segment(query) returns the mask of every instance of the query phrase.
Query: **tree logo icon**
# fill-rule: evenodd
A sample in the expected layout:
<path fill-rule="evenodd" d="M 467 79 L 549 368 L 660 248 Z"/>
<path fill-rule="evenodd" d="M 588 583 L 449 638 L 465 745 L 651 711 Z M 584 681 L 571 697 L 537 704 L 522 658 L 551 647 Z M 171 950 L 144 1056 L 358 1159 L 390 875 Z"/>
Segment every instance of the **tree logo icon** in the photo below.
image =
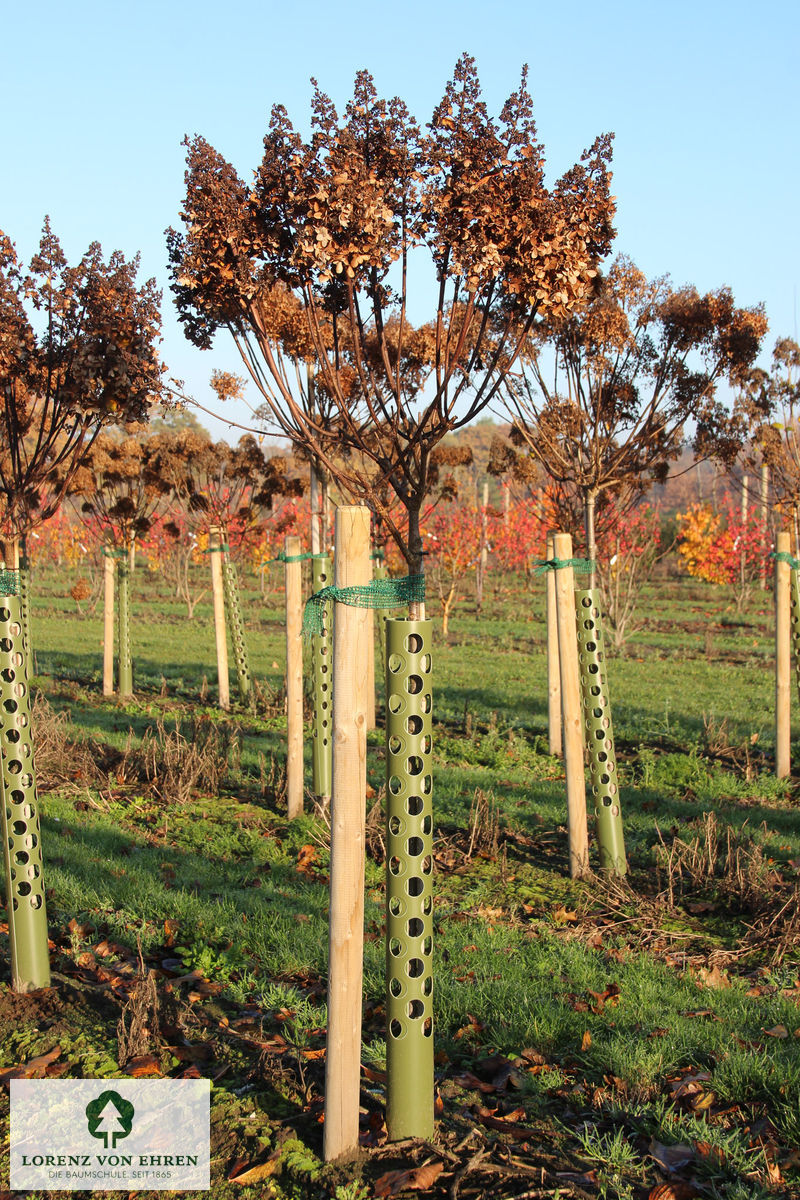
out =
<path fill-rule="evenodd" d="M 88 1122 L 89 1133 L 94 1137 L 103 1139 L 105 1148 L 115 1149 L 118 1139 L 125 1138 L 130 1134 L 135 1110 L 134 1105 L 112 1090 L 106 1090 L 88 1104 L 85 1111 Z"/>

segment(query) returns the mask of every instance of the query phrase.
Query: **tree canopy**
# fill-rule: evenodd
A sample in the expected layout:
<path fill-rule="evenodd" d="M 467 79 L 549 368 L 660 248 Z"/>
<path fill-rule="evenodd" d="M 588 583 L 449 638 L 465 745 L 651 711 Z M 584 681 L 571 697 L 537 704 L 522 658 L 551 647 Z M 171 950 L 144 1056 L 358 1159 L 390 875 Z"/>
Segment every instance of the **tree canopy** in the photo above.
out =
<path fill-rule="evenodd" d="M 17 535 L 54 513 L 84 455 L 103 428 L 113 423 L 146 421 L 150 405 L 160 396 L 163 369 L 157 353 L 161 325 L 160 295 L 152 279 L 137 287 L 138 257 L 129 262 L 117 251 L 105 261 L 99 244 L 93 243 L 75 267 L 70 266 L 46 219 L 40 245 L 27 270 L 20 263 L 11 240 L 0 231 L 0 388 L 3 406 L 0 415 L 0 489 L 4 524 Z"/>
<path fill-rule="evenodd" d="M 434 449 L 445 434 L 471 421 L 492 399 L 536 323 L 545 316 L 565 318 L 585 295 L 613 236 L 614 202 L 610 192 L 611 137 L 602 135 L 551 189 L 544 184 L 544 150 L 537 137 L 526 71 L 495 121 L 486 111 L 473 59 L 464 55 L 424 131 L 400 99 L 382 100 L 366 70 L 357 74 L 352 98 L 342 116 L 314 82 L 311 138 L 304 142 L 281 105 L 273 107 L 261 163 L 250 186 L 202 136 L 188 141 L 183 232 L 168 230 L 173 292 L 187 336 L 199 347 L 209 346 L 217 329 L 229 329 L 278 429 L 306 448 L 351 496 L 367 498 L 386 520 L 414 570 L 421 569 L 419 513 L 429 486 Z M 425 251 L 436 275 L 435 306 L 427 323 L 415 327 L 409 319 L 409 258 Z M 314 365 L 314 389 L 296 387 L 300 362 Z M 405 529 L 391 514 L 392 493 L 409 514 Z"/>

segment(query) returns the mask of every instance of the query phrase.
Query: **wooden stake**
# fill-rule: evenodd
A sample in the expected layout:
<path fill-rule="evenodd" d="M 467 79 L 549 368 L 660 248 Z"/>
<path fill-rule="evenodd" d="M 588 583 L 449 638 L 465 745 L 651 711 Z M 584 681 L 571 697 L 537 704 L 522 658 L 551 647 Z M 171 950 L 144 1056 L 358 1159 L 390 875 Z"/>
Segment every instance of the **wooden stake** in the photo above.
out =
<path fill-rule="evenodd" d="M 791 766 L 790 700 L 790 564 L 776 559 L 775 566 L 776 650 L 776 778 L 784 778 L 790 776 Z M 776 552 L 790 554 L 790 532 L 778 532 L 776 540 Z"/>
<path fill-rule="evenodd" d="M 548 732 L 549 754 L 562 756 L 562 732 L 561 693 L 556 606 L 556 580 L 554 571 L 548 570 L 546 574 L 546 607 L 547 653 L 548 717 Z M 548 532 L 546 540 L 546 560 L 554 559 L 554 532 Z"/>
<path fill-rule="evenodd" d="M 302 814 L 304 786 L 303 755 L 303 654 L 302 631 L 303 606 L 302 591 L 302 562 L 285 562 L 285 593 L 287 668 L 287 800 L 289 818 L 293 819 Z M 286 536 L 284 542 L 284 552 L 287 557 L 299 556 L 302 552 L 300 538 L 296 536 Z"/>
<path fill-rule="evenodd" d="M 218 679 L 219 705 L 224 710 L 230 709 L 230 695 L 225 613 L 221 553 L 221 533 L 219 527 L 213 526 L 209 530 L 209 545 L 211 564 L 213 607 Z"/>
<path fill-rule="evenodd" d="M 335 603 L 333 647 L 333 778 L 331 810 L 328 1019 L 323 1153 L 325 1161 L 355 1157 L 358 1152 L 362 1000 L 366 777 L 366 723 L 365 700 L 368 629 L 367 610 Z M 338 587 L 365 585 L 370 579 L 369 545 L 370 513 L 366 506 L 342 506 L 336 510 L 335 549 L 335 582 Z"/>
<path fill-rule="evenodd" d="M 574 591 L 573 567 L 569 566 L 555 569 L 555 584 L 563 727 L 563 738 L 566 784 L 570 871 L 572 878 L 584 877 L 589 873 L 587 824 L 583 752 L 583 734 Z M 570 534 L 556 533 L 553 538 L 554 558 L 569 561 L 572 557 L 572 539 Z"/>
<path fill-rule="evenodd" d="M 104 561 L 104 623 L 103 646 L 103 683 L 102 688 L 104 696 L 112 696 L 114 692 L 114 609 L 115 574 L 115 560 L 112 549 L 108 546 Z"/>

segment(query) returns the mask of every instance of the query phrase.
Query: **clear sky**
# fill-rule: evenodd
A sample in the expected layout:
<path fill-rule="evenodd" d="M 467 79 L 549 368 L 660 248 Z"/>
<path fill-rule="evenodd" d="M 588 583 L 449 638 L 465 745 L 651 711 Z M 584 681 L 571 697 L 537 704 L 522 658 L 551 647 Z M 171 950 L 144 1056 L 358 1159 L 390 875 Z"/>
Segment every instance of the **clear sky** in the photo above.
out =
<path fill-rule="evenodd" d="M 370 69 L 382 96 L 401 95 L 420 122 L 427 122 L 461 51 L 475 56 L 489 111 L 496 115 L 527 61 L 540 138 L 546 147 L 551 182 L 573 163 L 599 132 L 615 132 L 614 189 L 618 200 L 617 245 L 650 275 L 666 274 L 704 290 L 729 284 L 739 304 L 765 303 L 770 325 L 768 350 L 778 336 L 797 336 L 800 235 L 798 231 L 800 5 L 794 0 L 637 2 L 618 0 L 545 5 L 539 0 L 406 0 L 401 4 L 362 0 L 211 3 L 206 0 L 27 2 L 2 7 L 4 100 L 0 129 L 0 224 L 26 262 L 35 248 L 45 213 L 72 261 L 94 240 L 130 255 L 141 251 L 142 277 L 154 275 L 164 289 L 164 359 L 202 404 L 216 403 L 207 382 L 213 367 L 238 370 L 236 351 L 224 333 L 203 353 L 187 344 L 175 319 L 167 282 L 164 228 L 177 222 L 183 198 L 184 134 L 202 133 L 248 179 L 257 165 L 272 103 L 283 102 L 297 128 L 307 132 L 312 75 L 342 110 L 358 68 Z M 226 428 L 203 418 L 216 437 Z M 246 410 L 231 408 L 232 417 L 247 421 Z"/>

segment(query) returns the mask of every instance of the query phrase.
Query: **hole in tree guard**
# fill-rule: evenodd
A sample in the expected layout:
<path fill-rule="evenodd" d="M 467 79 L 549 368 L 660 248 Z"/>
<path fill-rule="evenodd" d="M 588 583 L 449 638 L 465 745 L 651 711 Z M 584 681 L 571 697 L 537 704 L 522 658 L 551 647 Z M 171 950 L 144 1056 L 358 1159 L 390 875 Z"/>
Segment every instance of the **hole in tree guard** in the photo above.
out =
<path fill-rule="evenodd" d="M 424 971 L 424 964 L 421 958 L 410 958 L 407 964 L 407 973 L 410 978 L 417 978 L 423 975 Z"/>
<path fill-rule="evenodd" d="M 420 918 L 414 917 L 409 920 L 407 926 L 407 932 L 410 937 L 418 937 L 422 935 L 424 928 L 424 923 Z"/>
<path fill-rule="evenodd" d="M 423 725 L 422 718 L 417 715 L 412 715 L 407 718 L 406 723 L 407 732 L 413 735 L 417 735 L 422 731 Z"/>
<path fill-rule="evenodd" d="M 399 875 L 401 868 L 400 860 L 397 856 L 393 856 L 389 861 L 389 869 L 391 874 L 395 875 Z"/>
<path fill-rule="evenodd" d="M 427 976 L 423 983 L 423 995 L 430 996 L 432 992 L 432 986 L 433 982 L 431 976 Z"/>
<path fill-rule="evenodd" d="M 413 633 L 407 636 L 405 640 L 405 646 L 408 651 L 415 654 L 421 652 L 423 645 L 423 639 L 419 634 Z"/>
<path fill-rule="evenodd" d="M 389 988 L 390 992 L 394 997 L 398 997 L 401 993 L 402 989 L 402 984 L 400 980 L 396 978 L 392 978 L 390 981 Z"/>
<path fill-rule="evenodd" d="M 390 1033 L 393 1038 L 400 1038 L 402 1030 L 401 1023 L 397 1019 L 393 1019 L 390 1023 Z"/>
<path fill-rule="evenodd" d="M 409 775 L 415 776 L 421 774 L 423 767 L 423 761 L 421 757 L 417 756 L 410 756 L 407 761 L 407 768 Z"/>
<path fill-rule="evenodd" d="M 422 838 L 416 837 L 412 837 L 408 839 L 407 847 L 408 853 L 411 857 L 416 857 L 423 853 L 424 845 Z"/>
<path fill-rule="evenodd" d="M 420 1019 L 424 1014 L 424 1003 L 420 1000 L 416 999 L 409 1002 L 408 1009 L 408 1016 L 412 1019 Z"/>
<path fill-rule="evenodd" d="M 407 882 L 407 891 L 409 896 L 416 897 L 422 894 L 424 886 L 423 881 L 419 876 L 411 876 Z"/>
<path fill-rule="evenodd" d="M 392 938 L 389 942 L 389 950 L 392 955 L 396 957 L 400 955 L 401 951 L 401 941 L 397 938 Z"/>
<path fill-rule="evenodd" d="M 401 834 L 403 826 L 398 816 L 392 816 L 389 821 L 389 825 L 388 826 L 390 834 L 394 836 L 398 836 Z"/>
<path fill-rule="evenodd" d="M 395 674 L 400 671 L 404 664 L 404 660 L 399 654 L 393 654 L 389 656 L 388 665 L 390 672 Z"/>
<path fill-rule="evenodd" d="M 415 816 L 421 814 L 423 807 L 423 801 L 421 797 L 415 796 L 409 796 L 407 802 L 407 810 L 410 815 Z"/>
<path fill-rule="evenodd" d="M 406 689 L 409 694 L 419 694 L 423 689 L 422 677 L 416 674 L 412 674 L 406 678 Z"/>
<path fill-rule="evenodd" d="M 432 1035 L 432 1030 L 433 1026 L 431 1018 L 426 1018 L 423 1025 L 423 1032 L 424 1036 L 429 1037 Z"/>

